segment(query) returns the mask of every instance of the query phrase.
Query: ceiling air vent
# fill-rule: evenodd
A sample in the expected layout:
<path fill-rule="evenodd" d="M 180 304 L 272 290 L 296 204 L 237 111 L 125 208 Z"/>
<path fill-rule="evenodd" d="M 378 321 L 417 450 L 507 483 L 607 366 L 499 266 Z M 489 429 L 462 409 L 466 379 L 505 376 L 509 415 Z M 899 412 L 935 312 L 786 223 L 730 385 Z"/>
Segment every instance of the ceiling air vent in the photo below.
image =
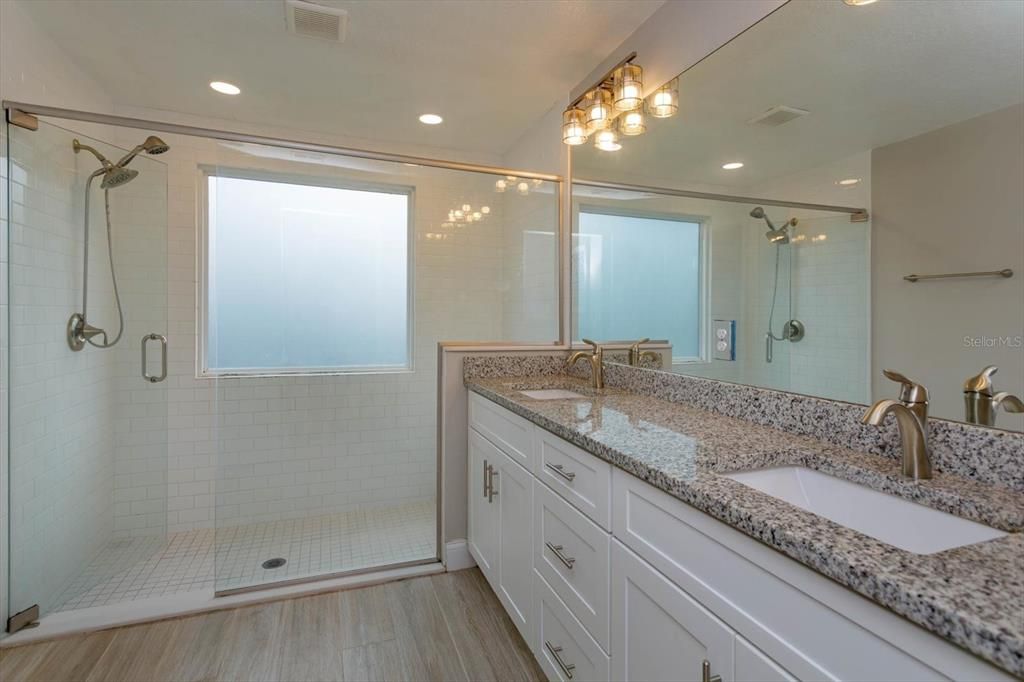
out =
<path fill-rule="evenodd" d="M 299 36 L 322 39 L 340 43 L 345 40 L 348 20 L 348 15 L 345 10 L 302 0 L 285 0 L 287 30 Z"/>
<path fill-rule="evenodd" d="M 754 125 L 761 125 L 771 127 L 775 127 L 783 124 L 800 117 L 807 115 L 809 111 L 793 107 L 779 105 L 771 108 L 759 115 L 749 120 L 748 123 Z"/>

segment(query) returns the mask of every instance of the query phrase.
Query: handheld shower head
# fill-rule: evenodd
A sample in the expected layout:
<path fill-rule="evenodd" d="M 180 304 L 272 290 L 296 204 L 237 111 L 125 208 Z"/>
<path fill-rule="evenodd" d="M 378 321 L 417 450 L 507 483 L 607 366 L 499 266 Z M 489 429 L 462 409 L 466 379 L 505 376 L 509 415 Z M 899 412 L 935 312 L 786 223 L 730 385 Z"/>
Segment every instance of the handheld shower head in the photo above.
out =
<path fill-rule="evenodd" d="M 788 227 L 795 227 L 797 224 L 797 218 L 788 219 L 781 227 L 776 227 L 760 205 L 751 210 L 749 215 L 756 219 L 764 220 L 769 229 L 765 234 L 766 238 L 773 244 L 779 245 L 788 244 L 790 240 L 788 232 Z"/>
<path fill-rule="evenodd" d="M 149 136 L 139 145 L 138 145 L 118 161 L 115 165 L 118 167 L 126 167 L 139 153 L 144 152 L 151 155 L 157 155 L 167 152 L 170 148 L 168 144 L 161 139 L 155 136 Z"/>

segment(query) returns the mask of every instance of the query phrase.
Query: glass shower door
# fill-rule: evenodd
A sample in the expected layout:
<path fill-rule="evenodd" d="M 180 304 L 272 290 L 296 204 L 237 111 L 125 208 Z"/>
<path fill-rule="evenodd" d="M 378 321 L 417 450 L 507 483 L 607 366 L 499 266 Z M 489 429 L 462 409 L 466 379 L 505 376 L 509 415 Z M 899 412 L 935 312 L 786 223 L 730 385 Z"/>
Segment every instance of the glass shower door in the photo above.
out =
<path fill-rule="evenodd" d="M 98 174 L 86 193 L 89 176 L 102 167 L 98 155 L 117 163 L 129 151 L 40 120 L 36 132 L 8 125 L 5 173 L 7 228 L 9 330 L 4 334 L 9 386 L 8 407 L 9 564 L 7 614 L 13 616 L 38 606 L 40 615 L 136 599 L 160 593 L 153 559 L 165 546 L 167 521 L 168 416 L 166 370 L 167 297 L 167 174 L 166 165 L 141 153 L 115 173 Z M 68 323 L 73 313 L 84 313 L 88 326 L 83 338 L 69 340 Z M 100 135 L 134 140 L 140 133 L 95 127 Z M 123 333 L 119 333 L 118 296 L 123 314 Z M 74 140 L 93 149 L 75 151 Z M 83 278 L 87 284 L 87 301 L 83 299 Z"/>

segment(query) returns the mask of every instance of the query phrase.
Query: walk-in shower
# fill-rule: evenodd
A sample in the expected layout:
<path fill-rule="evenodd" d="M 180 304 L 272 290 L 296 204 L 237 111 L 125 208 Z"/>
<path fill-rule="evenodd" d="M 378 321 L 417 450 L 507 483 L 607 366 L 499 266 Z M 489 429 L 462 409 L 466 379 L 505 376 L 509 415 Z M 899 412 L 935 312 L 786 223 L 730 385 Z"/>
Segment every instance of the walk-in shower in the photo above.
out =
<path fill-rule="evenodd" d="M 161 154 L 169 150 L 169 146 L 158 137 L 150 136 L 141 144 L 136 146 L 115 163 L 109 160 L 94 147 L 82 143 L 76 137 L 71 145 L 76 154 L 83 150 L 89 152 L 99 160 L 101 167 L 88 176 L 85 187 L 84 216 L 84 246 L 81 312 L 73 313 L 67 323 L 67 345 L 74 351 L 81 351 L 87 343 L 98 348 L 109 348 L 117 344 L 124 332 L 124 317 L 114 262 L 109 191 L 130 182 L 138 176 L 139 171 L 127 167 L 137 155 L 143 152 L 153 155 Z M 102 176 L 100 186 L 104 194 L 107 252 L 114 297 L 119 321 L 118 332 L 111 341 L 105 329 L 90 324 L 87 317 L 88 301 L 88 275 L 90 231 L 90 200 L 92 181 Z"/>
<path fill-rule="evenodd" d="M 791 218 L 778 227 L 774 224 L 761 206 L 757 206 L 749 212 L 751 217 L 765 222 L 769 229 L 765 234 L 768 241 L 775 246 L 773 288 L 767 329 L 765 335 L 765 361 L 769 363 L 773 362 L 774 341 L 797 342 L 804 338 L 805 330 L 803 323 L 792 317 L 792 280 L 793 272 L 791 251 L 788 284 L 788 319 L 784 324 L 779 337 L 774 334 L 774 316 L 777 303 L 779 284 L 779 269 L 782 246 L 791 244 L 789 231 L 798 224 L 797 218 Z"/>

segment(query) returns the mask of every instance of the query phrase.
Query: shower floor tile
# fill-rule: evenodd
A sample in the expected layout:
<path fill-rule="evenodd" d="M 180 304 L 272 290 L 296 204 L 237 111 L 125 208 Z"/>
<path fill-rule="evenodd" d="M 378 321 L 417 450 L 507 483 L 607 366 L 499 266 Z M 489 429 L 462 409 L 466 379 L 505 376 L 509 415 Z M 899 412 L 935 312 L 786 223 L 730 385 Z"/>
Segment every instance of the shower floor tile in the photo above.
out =
<path fill-rule="evenodd" d="M 49 611 L 66 611 L 197 590 L 228 590 L 272 582 L 433 558 L 436 550 L 436 509 L 433 501 L 428 501 L 314 517 L 175 533 L 166 538 L 149 537 L 118 539 L 108 544 L 62 592 Z M 278 568 L 262 569 L 263 562 L 275 558 L 284 558 L 287 562 Z"/>

